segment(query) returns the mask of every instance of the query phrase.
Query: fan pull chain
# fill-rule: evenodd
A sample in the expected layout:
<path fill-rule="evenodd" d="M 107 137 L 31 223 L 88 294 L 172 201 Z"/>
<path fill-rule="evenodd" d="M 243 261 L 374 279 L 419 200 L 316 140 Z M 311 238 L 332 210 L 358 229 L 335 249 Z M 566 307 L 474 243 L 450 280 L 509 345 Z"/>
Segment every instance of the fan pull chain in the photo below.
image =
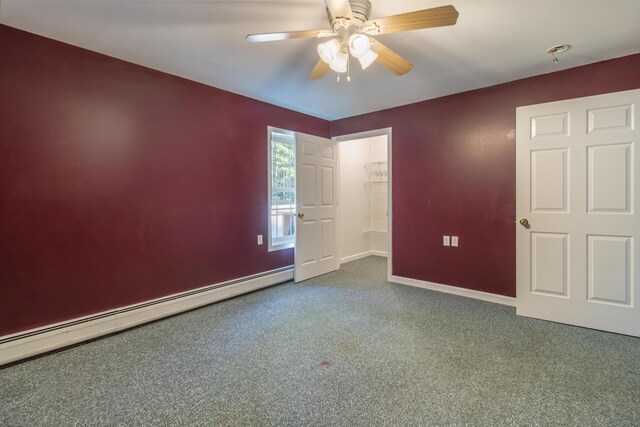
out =
<path fill-rule="evenodd" d="M 347 61 L 347 82 L 349 82 L 351 81 L 350 76 L 350 69 L 351 55 L 349 55 Z"/>

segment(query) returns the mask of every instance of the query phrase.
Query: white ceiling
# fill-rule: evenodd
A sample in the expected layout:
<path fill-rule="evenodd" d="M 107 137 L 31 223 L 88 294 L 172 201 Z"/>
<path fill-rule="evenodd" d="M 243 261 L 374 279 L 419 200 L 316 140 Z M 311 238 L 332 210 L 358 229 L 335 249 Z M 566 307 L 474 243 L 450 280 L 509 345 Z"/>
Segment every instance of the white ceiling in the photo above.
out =
<path fill-rule="evenodd" d="M 182 0 L 0 0 L 0 19 L 1 23 L 230 91 L 327 119 L 336 119 L 406 104 L 454 93 L 640 52 L 640 0 L 615 1 L 571 0 L 558 1 L 530 0 L 372 0 L 372 18 L 450 4 L 456 7 L 461 16 L 455 26 L 384 35 L 380 39 L 415 65 L 408 75 L 397 77 L 376 63 L 364 71 L 352 67 L 352 81 L 336 83 L 335 74 L 329 74 L 323 80 L 309 81 L 306 77 L 318 59 L 315 38 L 251 44 L 244 39 L 246 34 L 255 33 L 329 28 L 324 2 L 320 0 L 234 0 L 230 1 Z M 560 56 L 560 64 L 553 64 L 546 50 L 550 46 L 568 42 L 573 48 Z"/>

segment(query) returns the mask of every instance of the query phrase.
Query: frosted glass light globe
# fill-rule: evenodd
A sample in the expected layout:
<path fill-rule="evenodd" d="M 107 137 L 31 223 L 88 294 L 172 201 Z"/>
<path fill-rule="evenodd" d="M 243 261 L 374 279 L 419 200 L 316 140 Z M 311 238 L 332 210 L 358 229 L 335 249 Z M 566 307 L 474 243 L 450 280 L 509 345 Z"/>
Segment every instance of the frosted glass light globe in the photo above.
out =
<path fill-rule="evenodd" d="M 371 43 L 369 37 L 363 34 L 353 34 L 349 37 L 348 42 L 349 50 L 352 56 L 359 58 L 367 53 L 370 49 Z"/>
<path fill-rule="evenodd" d="M 358 58 L 359 61 L 363 70 L 365 69 L 369 66 L 377 59 L 378 56 L 379 55 L 371 50 L 368 50 L 365 54 Z"/>
<path fill-rule="evenodd" d="M 346 52 L 341 52 L 336 56 L 335 56 L 331 62 L 329 64 L 330 68 L 335 71 L 339 73 L 343 73 L 347 71 L 347 67 L 348 55 Z"/>
<path fill-rule="evenodd" d="M 332 39 L 327 42 L 319 44 L 317 48 L 318 53 L 320 57 L 325 63 L 330 64 L 334 59 L 340 52 L 340 44 L 337 39 Z"/>

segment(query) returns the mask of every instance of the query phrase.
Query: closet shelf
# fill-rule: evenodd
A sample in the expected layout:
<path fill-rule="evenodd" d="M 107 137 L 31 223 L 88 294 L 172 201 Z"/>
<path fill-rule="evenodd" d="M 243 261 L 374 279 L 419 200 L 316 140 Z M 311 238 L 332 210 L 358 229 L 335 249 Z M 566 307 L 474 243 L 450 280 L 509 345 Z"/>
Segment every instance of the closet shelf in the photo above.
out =
<path fill-rule="evenodd" d="M 363 181 L 364 184 L 382 183 L 388 183 L 388 180 L 378 180 L 374 181 Z"/>

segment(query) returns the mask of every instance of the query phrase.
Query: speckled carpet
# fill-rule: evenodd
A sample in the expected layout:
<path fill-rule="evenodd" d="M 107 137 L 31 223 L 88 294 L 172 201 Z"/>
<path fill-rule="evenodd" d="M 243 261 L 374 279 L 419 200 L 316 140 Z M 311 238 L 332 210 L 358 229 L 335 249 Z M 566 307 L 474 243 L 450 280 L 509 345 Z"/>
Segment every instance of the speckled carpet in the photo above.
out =
<path fill-rule="evenodd" d="M 289 283 L 265 289 L 34 360 L 0 370 L 0 426 L 135 425 L 300 426 L 515 426 L 640 426 L 640 339 L 518 317 L 514 308 L 385 282 L 386 259 L 372 257 L 343 265 L 341 270 L 297 285 Z"/>

